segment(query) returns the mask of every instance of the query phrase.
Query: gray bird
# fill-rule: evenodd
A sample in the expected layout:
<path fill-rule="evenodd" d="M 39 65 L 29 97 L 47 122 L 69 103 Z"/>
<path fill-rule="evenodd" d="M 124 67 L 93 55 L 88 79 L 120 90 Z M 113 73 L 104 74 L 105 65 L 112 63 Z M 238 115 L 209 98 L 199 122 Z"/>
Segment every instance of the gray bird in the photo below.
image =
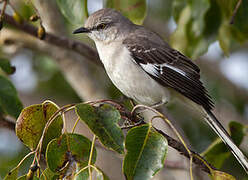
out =
<path fill-rule="evenodd" d="M 200 79 L 200 69 L 188 58 L 178 51 L 172 48 L 158 35 L 142 26 L 134 24 L 128 19 L 115 10 L 111 9 L 101 9 L 89 16 L 85 23 L 85 26 L 78 29 L 73 32 L 74 34 L 79 33 L 85 33 L 94 41 L 101 60 L 109 77 L 117 88 L 125 95 L 133 99 L 141 104 L 153 107 L 157 107 L 169 101 L 171 96 L 175 96 L 182 99 L 199 110 L 203 113 L 206 121 L 222 140 L 230 149 L 233 154 L 248 174 L 248 160 L 237 146 L 234 144 L 229 135 L 221 124 L 217 119 L 212 112 L 214 105 L 209 96 Z"/>

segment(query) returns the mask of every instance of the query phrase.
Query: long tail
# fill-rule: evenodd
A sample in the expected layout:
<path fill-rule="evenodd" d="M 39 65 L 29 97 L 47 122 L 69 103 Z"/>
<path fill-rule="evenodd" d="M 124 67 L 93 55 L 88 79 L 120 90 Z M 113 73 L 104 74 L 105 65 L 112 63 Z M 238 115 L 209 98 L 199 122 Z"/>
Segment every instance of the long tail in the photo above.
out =
<path fill-rule="evenodd" d="M 229 148 L 235 157 L 239 162 L 242 166 L 248 175 L 248 160 L 238 147 L 235 145 L 230 136 L 225 129 L 218 120 L 213 113 L 209 110 L 205 108 L 203 108 L 204 112 L 206 113 L 206 117 L 205 118 L 207 122 L 211 127 L 218 135 L 222 140 Z"/>

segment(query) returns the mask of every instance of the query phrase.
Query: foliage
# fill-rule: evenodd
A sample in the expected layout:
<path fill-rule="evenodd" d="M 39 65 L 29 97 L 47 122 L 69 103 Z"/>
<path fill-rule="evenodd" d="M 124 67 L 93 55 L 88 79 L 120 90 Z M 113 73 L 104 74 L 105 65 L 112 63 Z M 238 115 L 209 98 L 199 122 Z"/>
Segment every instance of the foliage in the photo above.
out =
<path fill-rule="evenodd" d="M 101 179 L 109 179 L 95 164 L 97 155 L 95 145 L 95 141 L 96 137 L 100 140 L 105 148 L 109 148 L 121 154 L 124 154 L 123 171 L 127 179 L 150 179 L 164 166 L 164 162 L 167 154 L 168 143 L 166 138 L 154 129 L 151 123 L 131 128 L 125 138 L 125 146 L 123 145 L 124 141 L 124 135 L 119 125 L 122 121 L 120 114 L 124 112 L 119 105 L 111 101 L 107 104 L 100 101 L 67 105 L 61 108 L 51 101 L 46 101 L 40 104 L 34 105 L 24 108 L 17 120 L 16 126 L 17 134 L 21 141 L 30 148 L 31 151 L 4 179 L 16 179 L 18 175 L 18 170 L 25 159 L 30 155 L 35 154 L 31 167 L 40 167 L 41 154 L 45 154 L 47 167 L 42 173 L 40 179 L 54 179 L 57 177 L 63 177 L 79 179 L 88 179 L 94 177 Z M 61 129 L 64 125 L 63 114 L 74 110 L 79 118 L 91 129 L 94 136 L 92 141 L 82 135 L 73 132 L 79 121 L 76 121 L 71 133 Z M 244 127 L 240 124 L 232 122 L 230 125 L 233 137 L 240 143 L 243 138 L 237 130 L 241 131 Z M 210 168 L 213 179 L 232 179 L 230 175 L 220 171 L 216 171 Z M 40 174 L 35 171 L 18 178 L 22 178 L 37 175 L 38 179 Z"/>
<path fill-rule="evenodd" d="M 68 176 L 77 178 L 79 176 L 84 179 L 88 179 L 95 171 L 96 176 L 102 179 L 108 179 L 106 175 L 97 167 L 94 165 L 96 161 L 96 150 L 94 146 L 94 138 L 92 143 L 88 138 L 81 135 L 73 133 L 68 133 L 64 130 L 62 135 L 61 130 L 62 117 L 58 116 L 62 113 L 75 109 L 81 120 L 87 124 L 92 131 L 99 139 L 105 147 L 110 148 L 119 153 L 124 153 L 124 148 L 123 144 L 124 136 L 118 124 L 121 120 L 119 112 L 114 106 L 107 104 L 96 106 L 89 104 L 82 103 L 75 105 L 70 105 L 60 108 L 55 103 L 46 101 L 44 103 L 27 107 L 23 110 L 18 119 L 16 127 L 18 136 L 23 143 L 26 144 L 35 155 L 32 167 L 35 163 L 39 164 L 40 155 L 45 146 L 46 150 L 46 161 L 48 168 L 44 171 L 42 176 L 52 178 L 55 176 L 63 177 Z M 167 150 L 167 142 L 165 138 L 153 129 L 151 125 L 145 125 L 138 128 L 134 128 L 127 134 L 125 146 L 128 152 L 125 156 L 124 165 L 124 173 L 131 179 L 141 177 L 148 179 L 154 175 L 157 171 L 163 167 L 164 162 Z M 6 176 L 5 179 L 17 178 L 18 170 L 22 162 Z M 52 128 L 53 132 L 58 130 L 59 134 L 55 136 L 48 132 Z M 131 164 L 136 164 L 136 168 L 128 168 Z M 48 146 L 44 143 L 47 138 L 49 142 Z M 140 144 L 136 145 L 137 137 Z M 134 170 L 131 174 L 129 170 Z M 132 158 L 135 156 L 139 159 Z M 149 167 L 149 171 L 145 170 Z"/>
<path fill-rule="evenodd" d="M 173 47 L 179 50 L 188 56 L 194 59 L 207 52 L 209 45 L 213 42 L 217 40 L 219 41 L 221 47 L 225 54 L 228 54 L 233 43 L 244 43 L 247 39 L 247 20 L 246 16 L 248 9 L 248 2 L 243 0 L 235 15 L 234 12 L 236 6 L 239 0 L 230 1 L 220 0 L 174 0 L 173 3 L 173 15 L 175 20 L 178 25 L 176 30 L 171 37 L 171 43 Z M 234 21 L 233 23 L 230 23 L 233 17 Z"/>

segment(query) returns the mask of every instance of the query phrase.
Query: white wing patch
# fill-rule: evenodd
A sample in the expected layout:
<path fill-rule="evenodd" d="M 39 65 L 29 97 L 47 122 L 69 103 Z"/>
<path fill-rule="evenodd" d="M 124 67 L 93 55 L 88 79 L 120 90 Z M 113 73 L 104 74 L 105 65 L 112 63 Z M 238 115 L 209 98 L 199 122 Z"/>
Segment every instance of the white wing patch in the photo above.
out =
<path fill-rule="evenodd" d="M 148 63 L 146 64 L 141 64 L 143 63 L 140 64 L 143 69 L 148 73 L 154 76 L 159 77 L 158 71 L 156 66 L 153 64 Z"/>
<path fill-rule="evenodd" d="M 159 75 L 163 75 L 164 71 L 163 72 L 163 67 L 166 67 L 171 69 L 179 73 L 184 76 L 187 76 L 185 72 L 180 69 L 176 68 L 171 65 L 165 63 L 161 64 L 154 64 L 148 63 L 146 64 L 140 64 L 143 69 L 150 74 L 154 76 L 159 77 Z"/>
<path fill-rule="evenodd" d="M 162 64 L 157 66 L 161 66 L 164 67 L 164 66 L 174 70 L 175 71 L 179 73 L 184 76 L 187 76 L 185 72 L 180 69 L 177 68 L 171 65 L 167 64 Z"/>

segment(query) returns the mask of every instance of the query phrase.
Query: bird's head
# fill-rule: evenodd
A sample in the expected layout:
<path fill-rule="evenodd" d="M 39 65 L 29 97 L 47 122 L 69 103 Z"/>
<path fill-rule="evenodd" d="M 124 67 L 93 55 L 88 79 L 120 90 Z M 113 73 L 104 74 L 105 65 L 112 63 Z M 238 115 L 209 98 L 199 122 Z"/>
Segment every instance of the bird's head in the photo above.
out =
<path fill-rule="evenodd" d="M 95 41 L 100 41 L 105 42 L 107 43 L 117 39 L 118 38 L 122 38 L 124 32 L 128 32 L 124 30 L 128 28 L 125 27 L 132 25 L 132 22 L 121 14 L 121 13 L 117 11 L 112 9 L 106 8 L 107 9 L 102 9 L 95 12 L 89 16 L 85 23 L 84 27 L 77 29 L 73 32 L 73 34 L 82 33 L 86 33 L 89 37 Z"/>

